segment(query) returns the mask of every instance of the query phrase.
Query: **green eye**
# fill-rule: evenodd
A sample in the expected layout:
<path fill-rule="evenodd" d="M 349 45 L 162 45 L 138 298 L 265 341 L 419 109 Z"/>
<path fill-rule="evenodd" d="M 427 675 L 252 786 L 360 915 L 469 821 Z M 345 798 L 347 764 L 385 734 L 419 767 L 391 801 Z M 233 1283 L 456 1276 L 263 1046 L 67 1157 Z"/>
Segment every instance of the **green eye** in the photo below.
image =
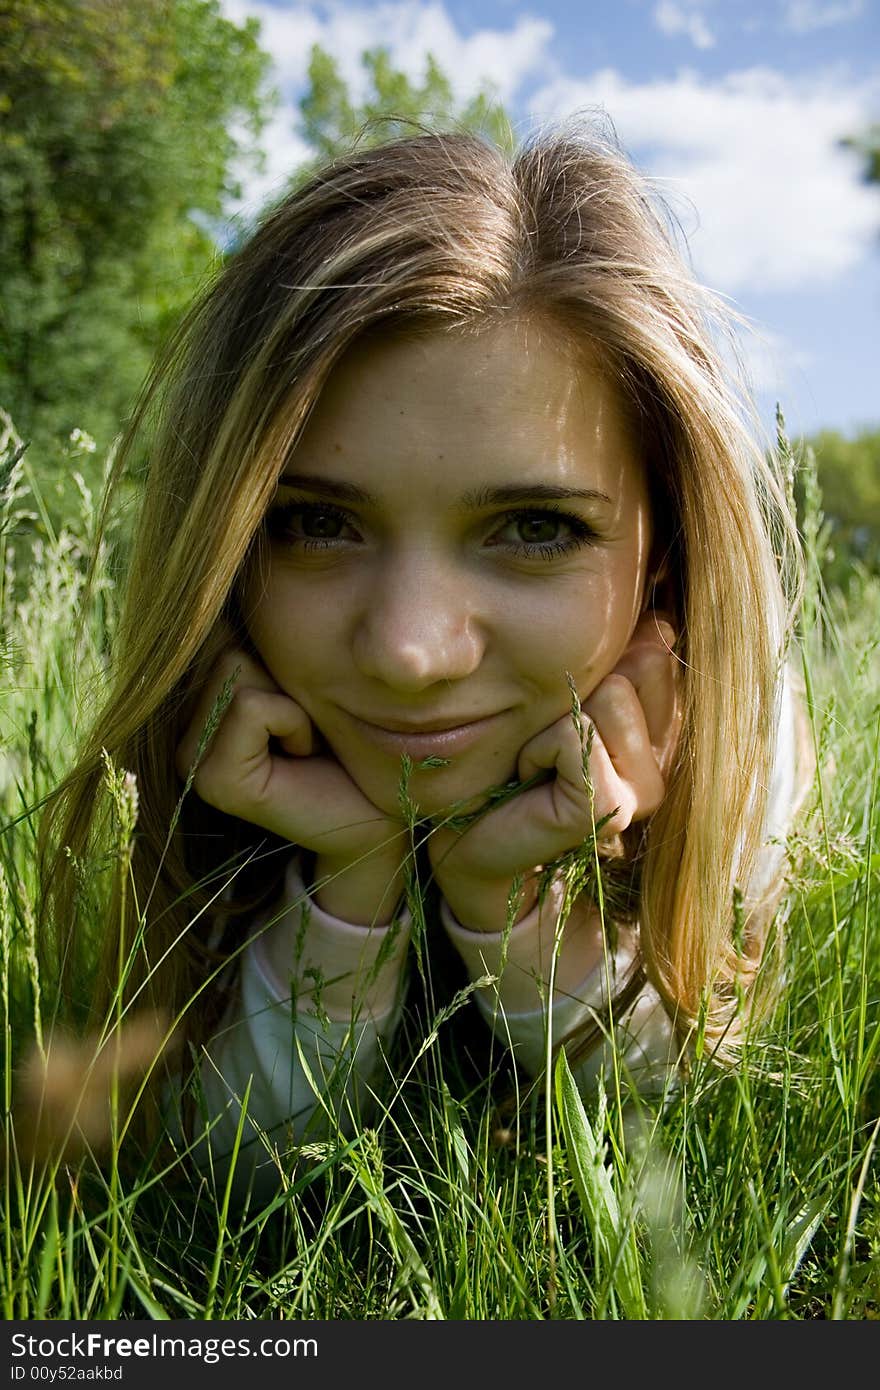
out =
<path fill-rule="evenodd" d="M 552 560 L 595 543 L 596 533 L 590 524 L 575 514 L 560 512 L 549 508 L 523 508 L 508 514 L 499 529 L 493 533 L 489 544 L 506 548 L 508 553 L 526 560 L 536 559 Z"/>
<path fill-rule="evenodd" d="M 333 512 L 321 510 L 316 508 L 302 508 L 300 515 L 300 524 L 303 536 L 313 539 L 334 539 L 340 536 L 344 523 L 343 518 Z"/>
<path fill-rule="evenodd" d="M 555 542 L 559 536 L 560 522 L 558 518 L 544 515 L 518 517 L 516 524 L 520 540 L 526 544 L 546 544 Z"/>

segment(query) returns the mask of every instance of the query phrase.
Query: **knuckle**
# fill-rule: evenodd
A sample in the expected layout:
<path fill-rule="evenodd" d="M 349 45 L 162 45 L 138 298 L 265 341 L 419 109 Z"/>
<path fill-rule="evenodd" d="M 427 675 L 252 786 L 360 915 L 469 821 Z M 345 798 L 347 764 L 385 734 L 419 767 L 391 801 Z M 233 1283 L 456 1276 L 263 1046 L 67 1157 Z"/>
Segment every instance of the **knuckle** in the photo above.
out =
<path fill-rule="evenodd" d="M 665 796 L 666 788 L 664 779 L 659 769 L 655 767 L 652 776 L 648 779 L 640 810 L 643 815 L 650 815 L 659 808 Z"/>
<path fill-rule="evenodd" d="M 196 771 L 193 782 L 193 788 L 202 800 L 215 809 L 231 815 L 243 814 L 243 808 L 240 803 L 240 799 L 236 794 L 236 789 L 220 760 L 208 758 Z"/>
<path fill-rule="evenodd" d="M 654 640 L 644 640 L 636 643 L 629 649 L 621 663 L 621 669 L 616 674 L 625 676 L 635 688 L 650 691 L 656 691 L 673 682 L 675 673 L 678 667 L 678 660 L 670 651 Z"/>
<path fill-rule="evenodd" d="M 218 759 L 210 753 L 203 756 L 195 770 L 193 778 L 193 787 L 203 799 L 210 800 L 217 794 L 224 780 L 222 773 L 222 765 Z"/>
<path fill-rule="evenodd" d="M 231 700 L 228 713 L 237 721 L 249 726 L 259 722 L 265 710 L 266 692 L 248 686 L 236 687 Z"/>
<path fill-rule="evenodd" d="M 662 678 L 676 666 L 676 659 L 670 651 L 656 641 L 646 641 L 637 647 L 638 665 L 645 676 Z"/>
<path fill-rule="evenodd" d="M 633 683 L 624 673 L 618 670 L 614 670 L 607 675 L 600 687 L 608 694 L 627 696 L 633 691 Z"/>
<path fill-rule="evenodd" d="M 637 804 L 633 790 L 624 784 L 619 783 L 614 789 L 605 788 L 596 796 L 593 809 L 593 816 L 595 823 L 604 822 L 599 829 L 599 836 L 603 839 L 621 832 L 629 827 L 635 817 Z"/>
<path fill-rule="evenodd" d="M 621 797 L 620 802 L 606 828 L 606 833 L 615 834 L 626 830 L 637 819 L 638 809 L 637 799 L 633 793 L 629 792 Z"/>
<path fill-rule="evenodd" d="M 599 712 L 605 711 L 611 706 L 617 705 L 630 699 L 634 693 L 634 684 L 621 670 L 614 670 L 604 677 L 590 697 L 589 707 L 594 708 Z"/>

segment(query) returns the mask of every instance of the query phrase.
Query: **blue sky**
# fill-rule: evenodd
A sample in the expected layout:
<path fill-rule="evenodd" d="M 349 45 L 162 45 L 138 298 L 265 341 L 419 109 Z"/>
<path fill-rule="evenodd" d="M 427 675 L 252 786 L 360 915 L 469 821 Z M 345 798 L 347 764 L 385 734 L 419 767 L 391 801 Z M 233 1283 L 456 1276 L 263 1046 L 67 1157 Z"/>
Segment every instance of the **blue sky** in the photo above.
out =
<path fill-rule="evenodd" d="M 662 191 L 686 231 L 696 272 L 749 320 L 740 340 L 764 421 L 771 429 L 776 401 L 781 401 L 792 435 L 832 427 L 850 435 L 860 427 L 880 425 L 880 186 L 864 184 L 858 159 L 839 147 L 839 139 L 880 120 L 880 0 L 534 0 L 367 0 L 301 4 L 299 0 L 220 0 L 229 18 L 258 17 L 284 102 L 265 138 L 267 171 L 246 185 L 245 202 L 250 210 L 283 185 L 285 176 L 308 152 L 297 129 L 297 99 L 302 95 L 310 47 L 315 41 L 334 54 L 355 92 L 361 83 L 360 52 L 385 43 L 397 65 L 418 79 L 431 51 L 464 99 L 488 81 L 522 131 L 582 109 L 599 110 L 610 118 L 624 146 Z"/>

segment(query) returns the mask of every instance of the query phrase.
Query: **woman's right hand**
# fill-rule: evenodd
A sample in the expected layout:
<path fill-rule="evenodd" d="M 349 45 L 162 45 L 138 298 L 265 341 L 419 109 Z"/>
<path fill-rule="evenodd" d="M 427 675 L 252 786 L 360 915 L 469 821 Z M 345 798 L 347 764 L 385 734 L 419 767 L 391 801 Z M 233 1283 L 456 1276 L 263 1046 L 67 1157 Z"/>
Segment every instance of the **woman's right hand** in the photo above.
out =
<path fill-rule="evenodd" d="M 376 808 L 362 793 L 339 762 L 327 750 L 304 709 L 281 691 L 263 665 L 242 650 L 229 650 L 215 663 L 177 750 L 176 768 L 184 782 L 192 772 L 192 788 L 208 805 L 267 830 L 316 855 L 314 878 L 320 907 L 351 922 L 372 922 L 382 906 L 392 906 L 400 889 L 400 873 L 408 845 L 405 827 Z M 232 695 L 212 737 L 196 763 L 199 747 L 214 708 L 227 682 L 232 681 Z"/>
<path fill-rule="evenodd" d="M 670 622 L 653 612 L 641 617 L 616 665 L 581 701 L 583 719 L 577 723 L 569 711 L 547 728 L 536 733 L 520 752 L 516 774 L 523 784 L 538 776 L 538 784 L 496 807 L 460 834 L 447 827 L 433 832 L 428 848 L 437 883 L 458 921 L 474 930 L 498 931 L 505 920 L 508 896 L 515 874 L 531 876 L 530 893 L 522 898 L 520 913 L 531 907 L 537 892 L 536 868 L 578 847 L 600 822 L 599 839 L 607 841 L 637 822 L 646 820 L 662 802 L 679 740 L 682 720 L 678 658 L 673 653 L 675 634 Z M 589 748 L 588 776 L 584 763 Z"/>

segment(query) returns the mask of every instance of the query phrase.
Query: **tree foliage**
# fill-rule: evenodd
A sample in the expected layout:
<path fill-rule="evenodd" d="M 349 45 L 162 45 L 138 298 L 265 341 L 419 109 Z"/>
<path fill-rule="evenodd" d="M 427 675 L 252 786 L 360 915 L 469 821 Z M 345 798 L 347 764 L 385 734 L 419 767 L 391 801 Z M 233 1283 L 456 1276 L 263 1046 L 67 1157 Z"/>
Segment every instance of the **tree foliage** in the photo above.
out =
<path fill-rule="evenodd" d="M 830 583 L 845 584 L 855 561 L 880 574 L 880 427 L 861 429 L 851 439 L 834 430 L 821 431 L 806 441 L 814 453 L 824 513 L 827 521 L 830 552 L 826 557 L 826 578 Z"/>
<path fill-rule="evenodd" d="M 165 331 L 188 302 L 213 253 L 213 243 L 198 221 L 220 213 L 226 198 L 235 192 L 236 163 L 258 154 L 256 142 L 271 101 L 264 84 L 268 60 L 258 47 L 256 23 L 239 27 L 220 16 L 217 0 L 140 0 L 134 5 L 112 0 L 5 0 L 0 16 L 0 240 L 0 398 L 25 436 L 50 437 L 82 425 L 105 444 L 115 431 Z"/>
<path fill-rule="evenodd" d="M 856 152 L 863 159 L 863 176 L 867 182 L 880 182 L 880 123 L 874 123 L 868 127 L 858 136 L 846 137 L 842 142 L 843 146 Z"/>
<path fill-rule="evenodd" d="M 265 85 L 270 59 L 259 47 L 259 25 L 252 19 L 241 27 L 220 16 L 218 0 L 142 0 L 136 5 L 109 0 L 6 0 L 0 12 L 0 270 L 0 399 L 25 437 L 48 442 L 84 426 L 103 448 L 116 432 L 160 343 L 184 310 L 215 258 L 223 254 L 206 230 L 238 192 L 235 175 L 259 157 L 258 138 L 275 98 Z M 450 81 L 431 56 L 418 83 L 394 67 L 386 49 L 375 48 L 362 55 L 367 81 L 364 99 L 354 100 L 333 57 L 315 45 L 300 106 L 302 133 L 315 152 L 314 161 L 291 175 L 300 182 L 311 168 L 358 143 L 373 144 L 412 129 L 470 129 L 512 146 L 511 123 L 487 86 L 464 105 L 456 103 Z"/>
<path fill-rule="evenodd" d="M 368 82 L 363 100 L 356 104 L 334 58 L 318 45 L 311 47 L 307 91 L 299 103 L 302 133 L 315 152 L 315 160 L 296 175 L 299 182 L 313 167 L 350 149 L 355 143 L 363 149 L 417 131 L 467 130 L 484 135 L 503 148 L 511 148 L 515 141 L 510 120 L 489 85 L 484 85 L 473 98 L 463 104 L 457 102 L 449 79 L 429 53 L 422 82 L 414 82 L 402 71 L 393 67 L 388 50 L 380 46 L 364 52 L 361 59 Z"/>

